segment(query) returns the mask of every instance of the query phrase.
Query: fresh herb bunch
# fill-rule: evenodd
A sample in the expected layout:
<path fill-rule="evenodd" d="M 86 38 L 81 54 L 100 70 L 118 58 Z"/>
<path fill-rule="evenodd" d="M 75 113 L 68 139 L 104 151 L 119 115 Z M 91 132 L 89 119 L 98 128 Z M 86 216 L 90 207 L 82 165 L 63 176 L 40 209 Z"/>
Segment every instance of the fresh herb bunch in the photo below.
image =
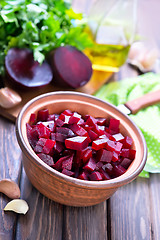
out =
<path fill-rule="evenodd" d="M 4 60 L 8 50 L 13 47 L 28 48 L 32 50 L 34 55 L 34 59 L 41 63 L 43 62 L 47 54 L 52 50 L 57 47 L 69 44 L 76 47 L 81 50 L 90 45 L 91 43 L 87 35 L 84 31 L 84 25 L 75 25 L 76 20 L 82 19 L 82 14 L 78 14 L 73 11 L 70 4 L 62 0 L 1 0 L 0 3 L 0 75 L 4 73 Z"/>

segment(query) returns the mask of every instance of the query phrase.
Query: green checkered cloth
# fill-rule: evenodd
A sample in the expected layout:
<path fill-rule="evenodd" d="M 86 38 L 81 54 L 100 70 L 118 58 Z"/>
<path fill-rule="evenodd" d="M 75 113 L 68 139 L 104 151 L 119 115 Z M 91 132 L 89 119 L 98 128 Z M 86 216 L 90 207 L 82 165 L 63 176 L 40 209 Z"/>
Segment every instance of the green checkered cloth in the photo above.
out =
<path fill-rule="evenodd" d="M 141 96 L 149 92 L 154 91 L 160 89 L 160 74 L 147 73 L 140 76 L 132 78 L 128 78 L 123 80 L 119 82 L 112 82 L 105 85 L 97 92 L 96 92 L 95 96 L 99 98 L 109 102 L 115 105 L 123 104 L 128 101 L 132 100 Z M 140 176 L 145 177 L 149 177 L 149 173 L 160 173 L 160 103 L 155 105 L 151 106 L 139 111 L 136 115 L 129 115 L 132 119 L 141 130 L 145 138 L 147 144 L 148 150 L 148 155 L 147 162 L 144 169 L 140 175 Z"/>

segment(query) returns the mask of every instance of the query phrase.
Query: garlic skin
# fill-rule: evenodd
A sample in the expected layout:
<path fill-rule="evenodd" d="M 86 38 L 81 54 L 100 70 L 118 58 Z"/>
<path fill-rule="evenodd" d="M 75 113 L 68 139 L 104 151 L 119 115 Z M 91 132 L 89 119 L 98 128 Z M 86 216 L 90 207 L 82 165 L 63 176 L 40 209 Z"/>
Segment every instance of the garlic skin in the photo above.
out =
<path fill-rule="evenodd" d="M 29 207 L 26 201 L 22 199 L 15 199 L 13 200 L 12 200 L 5 206 L 4 211 L 13 211 L 20 214 L 26 214 L 29 209 Z"/>
<path fill-rule="evenodd" d="M 147 48 L 143 42 L 136 42 L 134 43 L 133 43 L 130 49 L 128 56 L 128 63 L 132 65 L 137 67 L 141 72 L 147 72 L 152 70 L 153 69 L 158 58 L 158 50 L 154 48 L 152 49 Z"/>
<path fill-rule="evenodd" d="M 0 106 L 4 108 L 11 108 L 15 106 L 21 102 L 22 100 L 21 96 L 18 93 L 11 89 L 7 87 L 3 88 L 1 88 L 0 91 Z"/>
<path fill-rule="evenodd" d="M 16 182 L 12 181 L 14 180 L 8 179 L 2 179 L 0 182 L 0 192 L 4 194 L 10 198 L 12 199 L 19 198 L 20 198 L 20 189 Z"/>

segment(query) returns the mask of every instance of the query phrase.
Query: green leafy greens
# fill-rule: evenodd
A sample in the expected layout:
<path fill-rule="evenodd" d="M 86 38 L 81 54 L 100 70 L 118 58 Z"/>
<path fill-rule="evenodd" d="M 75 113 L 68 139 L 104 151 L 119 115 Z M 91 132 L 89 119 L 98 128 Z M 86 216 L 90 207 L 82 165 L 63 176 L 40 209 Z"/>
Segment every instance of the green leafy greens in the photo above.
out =
<path fill-rule="evenodd" d="M 70 4 L 62 0 L 1 0 L 0 3 L 0 75 L 4 73 L 4 60 L 8 50 L 13 47 L 28 48 L 33 49 L 34 59 L 41 63 L 43 62 L 47 54 L 52 50 L 57 47 L 69 44 L 76 47 L 80 50 L 83 50 L 85 47 L 90 46 L 91 43 L 87 35 L 84 31 L 84 25 L 75 25 L 76 20 L 82 19 L 82 14 L 78 14 L 73 11 Z"/>

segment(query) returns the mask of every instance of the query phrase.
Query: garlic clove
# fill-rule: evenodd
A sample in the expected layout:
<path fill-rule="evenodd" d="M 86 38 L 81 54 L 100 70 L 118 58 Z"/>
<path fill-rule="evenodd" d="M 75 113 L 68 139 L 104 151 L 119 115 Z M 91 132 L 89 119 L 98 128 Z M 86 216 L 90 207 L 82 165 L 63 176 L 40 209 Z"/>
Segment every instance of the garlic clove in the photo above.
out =
<path fill-rule="evenodd" d="M 21 102 L 22 100 L 21 96 L 18 93 L 11 89 L 7 87 L 3 88 L 1 88 L 0 91 L 0 106 L 2 106 L 4 108 L 10 108 L 15 106 Z"/>
<path fill-rule="evenodd" d="M 0 181 L 0 192 L 1 192 L 7 196 L 12 199 L 19 198 L 20 196 L 20 189 L 18 185 L 12 180 L 8 179 L 4 179 Z"/>
<path fill-rule="evenodd" d="M 11 201 L 5 206 L 4 211 L 13 211 L 20 214 L 26 214 L 29 209 L 29 207 L 26 201 L 21 199 L 15 199 Z"/>
<path fill-rule="evenodd" d="M 158 50 L 154 48 L 152 49 L 147 48 L 144 44 L 145 43 L 140 42 L 136 42 L 131 46 L 130 51 L 128 57 L 128 63 L 136 67 L 142 72 L 147 72 L 152 70 L 153 69 L 156 62 L 158 58 Z"/>

